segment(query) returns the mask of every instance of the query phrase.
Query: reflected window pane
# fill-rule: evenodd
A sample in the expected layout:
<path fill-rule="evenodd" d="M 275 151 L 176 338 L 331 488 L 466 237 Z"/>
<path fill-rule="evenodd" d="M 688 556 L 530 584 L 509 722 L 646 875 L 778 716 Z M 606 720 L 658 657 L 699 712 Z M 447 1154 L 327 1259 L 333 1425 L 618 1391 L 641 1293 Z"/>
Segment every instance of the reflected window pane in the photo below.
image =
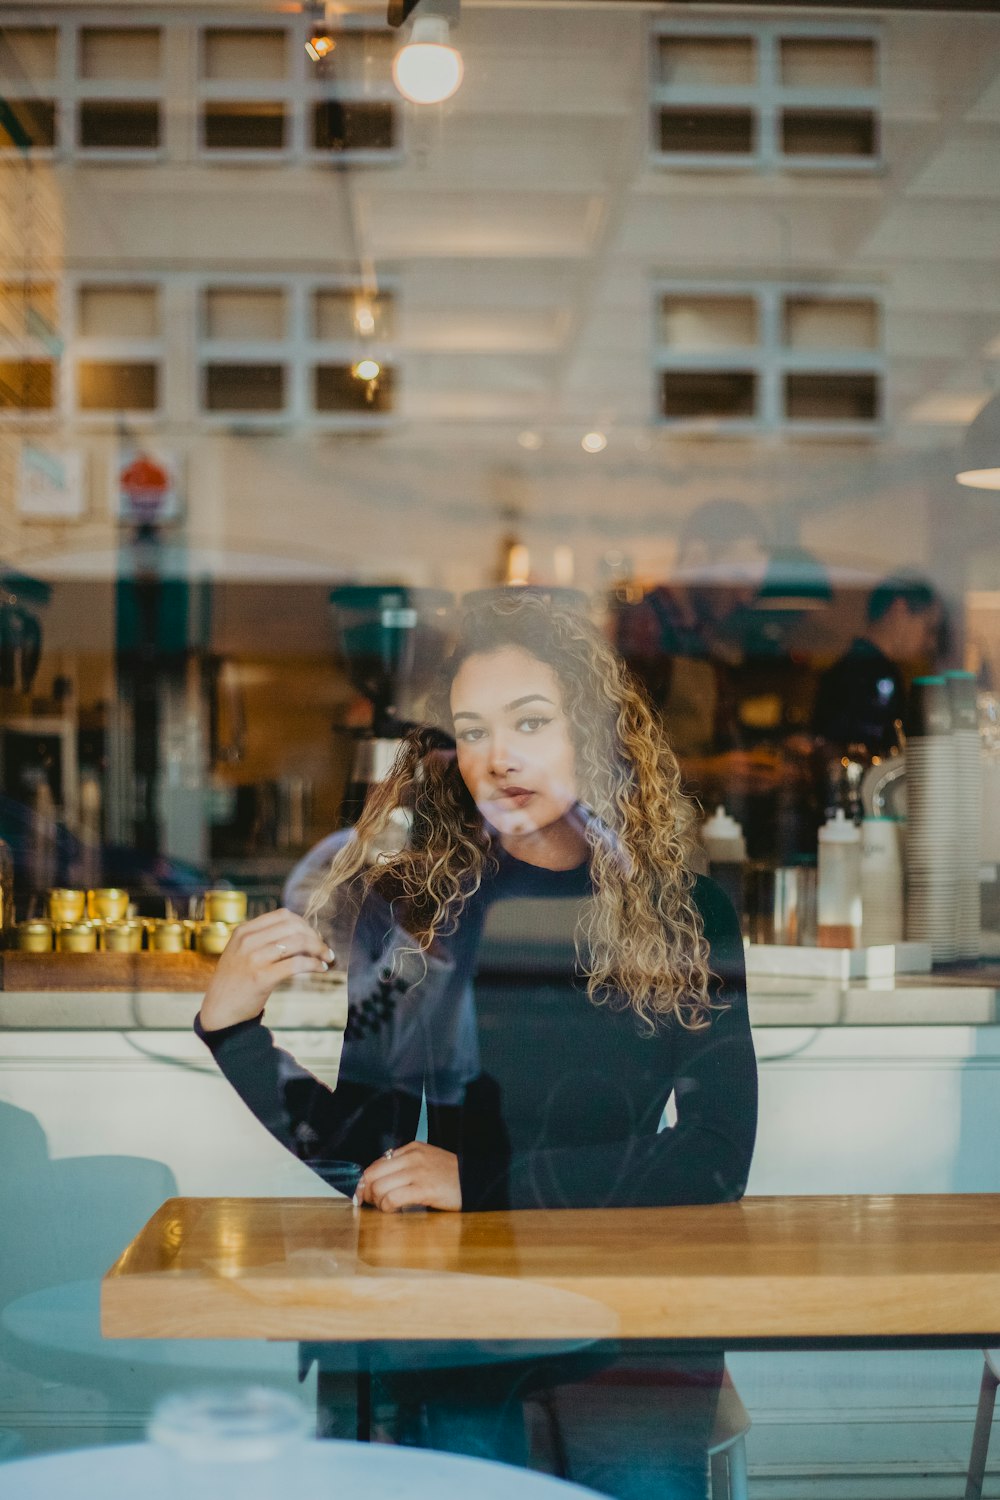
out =
<path fill-rule="evenodd" d="M 210 150 L 283 151 L 285 144 L 285 105 L 279 101 L 233 102 L 213 101 L 205 105 L 203 116 L 203 140 L 205 148 Z"/>
<path fill-rule="evenodd" d="M 750 296 L 715 296 L 680 294 L 669 294 L 661 300 L 661 339 L 668 347 L 692 351 L 719 348 L 741 348 L 755 346 L 758 336 L 758 312 L 756 299 Z"/>
<path fill-rule="evenodd" d="M 787 346 L 797 348 L 837 348 L 872 349 L 878 347 L 879 337 L 878 305 L 870 299 L 814 299 L 806 297 L 790 297 L 785 302 L 784 337 Z"/>
<path fill-rule="evenodd" d="M 160 143 L 160 104 L 154 101 L 89 100 L 79 104 L 79 145 L 86 149 L 156 149 Z"/>
<path fill-rule="evenodd" d="M 58 328 L 58 309 L 56 287 L 50 283 L 0 283 L 0 337 L 19 338 L 26 336 L 43 337 L 55 335 Z"/>
<path fill-rule="evenodd" d="M 112 361 L 80 361 L 77 366 L 77 398 L 80 409 L 86 411 L 154 411 L 158 404 L 158 365 L 152 362 Z"/>
<path fill-rule="evenodd" d="M 6 81 L 47 81 L 55 78 L 58 70 L 58 33 L 55 27 L 11 27 L 0 30 L 0 78 Z"/>
<path fill-rule="evenodd" d="M 866 88 L 874 86 L 877 81 L 877 55 L 875 42 L 869 38 L 784 37 L 780 43 L 780 78 L 784 86 L 802 88 Z"/>
<path fill-rule="evenodd" d="M 207 79 L 281 80 L 287 68 L 288 34 L 284 28 L 209 28 L 202 35 L 202 76 Z"/>
<path fill-rule="evenodd" d="M 384 367 L 376 381 L 366 381 L 354 376 L 351 365 L 333 364 L 317 365 L 314 372 L 314 389 L 315 409 L 319 412 L 381 413 L 393 409 L 394 371 Z"/>
<path fill-rule="evenodd" d="M 0 360 L 0 408 L 7 410 L 21 409 L 32 410 L 51 409 L 54 405 L 55 367 L 53 362 L 36 360 Z"/>
<path fill-rule="evenodd" d="M 667 371 L 662 374 L 662 409 L 664 416 L 677 419 L 712 418 L 719 419 L 747 419 L 755 416 L 756 398 L 756 374 L 752 371 Z"/>
<path fill-rule="evenodd" d="M 390 79 L 392 59 L 397 45 L 397 38 L 392 32 L 343 30 L 335 33 L 335 49 L 323 63 L 323 77 L 339 84 L 367 85 L 386 82 Z"/>
<path fill-rule="evenodd" d="M 658 55 L 660 79 L 663 83 L 681 86 L 739 87 L 752 85 L 756 79 L 755 43 L 751 37 L 664 36 L 659 39 Z"/>
<path fill-rule="evenodd" d="M 250 341 L 271 341 L 283 339 L 286 332 L 286 296 L 280 288 L 208 288 L 204 294 L 205 337 L 215 340 Z"/>
<path fill-rule="evenodd" d="M 160 73 L 160 31 L 156 29 L 120 29 L 85 27 L 80 34 L 79 77 L 87 79 L 101 80 L 156 79 Z"/>
<path fill-rule="evenodd" d="M 77 308 L 77 326 L 79 334 L 89 337 L 121 337 L 144 338 L 155 337 L 160 333 L 157 289 L 151 287 L 105 286 L 84 286 L 79 289 Z"/>
<path fill-rule="evenodd" d="M 338 342 L 355 340 L 360 337 L 392 338 L 394 331 L 394 306 L 392 298 L 388 294 L 370 295 L 351 289 L 321 289 L 314 294 L 313 303 L 312 334 L 317 341 Z"/>
<path fill-rule="evenodd" d="M 665 152 L 681 153 L 686 152 L 706 155 L 749 154 L 754 150 L 754 113 L 748 109 L 700 108 L 669 108 L 660 110 L 660 149 Z"/>
<path fill-rule="evenodd" d="M 798 109 L 783 111 L 781 119 L 781 144 L 786 156 L 830 156 L 868 158 L 875 156 L 877 147 L 877 128 L 874 113 L 863 110 L 823 110 Z"/>
<path fill-rule="evenodd" d="M 315 105 L 313 112 L 313 145 L 316 150 L 333 152 L 371 150 L 391 150 L 395 143 L 394 108 L 388 104 L 328 100 Z"/>
<path fill-rule="evenodd" d="M 56 139 L 56 106 L 53 100 L 19 99 L 0 99 L 0 151 L 37 149 L 54 147 Z"/>
<path fill-rule="evenodd" d="M 275 412 L 284 409 L 284 366 L 276 364 L 212 362 L 204 367 L 204 408 L 211 412 Z"/>
<path fill-rule="evenodd" d="M 788 373 L 785 382 L 786 413 L 789 421 L 850 422 L 873 422 L 879 415 L 879 388 L 877 375 L 867 373 L 845 374 L 823 373 Z"/>

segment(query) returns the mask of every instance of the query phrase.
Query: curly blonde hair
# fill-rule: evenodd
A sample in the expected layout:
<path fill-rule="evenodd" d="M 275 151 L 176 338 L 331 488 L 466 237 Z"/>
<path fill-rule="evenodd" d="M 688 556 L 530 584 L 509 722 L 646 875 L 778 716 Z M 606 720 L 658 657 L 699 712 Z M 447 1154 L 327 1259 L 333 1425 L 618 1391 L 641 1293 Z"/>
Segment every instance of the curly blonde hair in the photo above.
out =
<path fill-rule="evenodd" d="M 451 726 L 449 688 L 467 658 L 518 647 L 553 669 L 559 682 L 576 757 L 578 799 L 584 813 L 582 830 L 589 846 L 592 900 L 585 904 L 576 935 L 577 959 L 595 1003 L 622 998 L 650 1028 L 671 1017 L 689 1029 L 705 1028 L 710 1018 L 708 950 L 691 887 L 693 809 L 681 790 L 678 762 L 649 703 L 598 630 L 581 614 L 558 608 L 531 591 L 498 593 L 463 618 L 456 647 L 442 670 L 428 705 L 431 723 Z M 494 841 L 458 769 L 453 740 L 432 727 L 413 731 L 404 740 L 389 777 L 371 788 L 354 837 L 339 852 L 309 902 L 306 917 L 315 917 L 341 887 L 361 896 L 374 887 L 406 906 L 406 927 L 423 953 L 454 929 L 464 906 L 496 863 Z M 409 807 L 413 825 L 405 847 L 393 854 L 376 853 L 394 810 Z"/>

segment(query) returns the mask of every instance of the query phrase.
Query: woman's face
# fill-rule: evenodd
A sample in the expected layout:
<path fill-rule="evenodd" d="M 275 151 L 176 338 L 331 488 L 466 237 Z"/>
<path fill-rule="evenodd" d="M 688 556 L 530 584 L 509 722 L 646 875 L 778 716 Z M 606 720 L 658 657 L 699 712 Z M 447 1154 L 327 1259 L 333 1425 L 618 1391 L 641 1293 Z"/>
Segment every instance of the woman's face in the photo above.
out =
<path fill-rule="evenodd" d="M 460 774 L 483 815 L 502 839 L 537 833 L 562 819 L 577 801 L 575 758 L 559 680 L 552 668 L 519 647 L 508 647 L 468 657 L 452 682 L 451 705 Z"/>

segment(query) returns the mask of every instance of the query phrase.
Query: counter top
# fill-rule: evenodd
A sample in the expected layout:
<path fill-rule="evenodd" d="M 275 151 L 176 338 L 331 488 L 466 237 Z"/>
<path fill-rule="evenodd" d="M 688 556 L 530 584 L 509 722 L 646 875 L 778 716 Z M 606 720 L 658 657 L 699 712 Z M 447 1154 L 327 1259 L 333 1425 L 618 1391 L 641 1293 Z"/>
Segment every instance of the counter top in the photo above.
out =
<path fill-rule="evenodd" d="M 849 982 L 782 976 L 754 976 L 749 985 L 750 1014 L 754 1029 L 790 1027 L 1000 1026 L 1000 986 L 993 966 L 982 984 L 946 975 L 917 975 Z M 202 997 L 193 993 L 154 991 L 116 992 L 0 992 L 0 1031 L 189 1031 Z M 346 984 L 342 975 L 306 979 L 275 993 L 268 1005 L 268 1023 L 277 1031 L 343 1031 L 347 1014 Z"/>

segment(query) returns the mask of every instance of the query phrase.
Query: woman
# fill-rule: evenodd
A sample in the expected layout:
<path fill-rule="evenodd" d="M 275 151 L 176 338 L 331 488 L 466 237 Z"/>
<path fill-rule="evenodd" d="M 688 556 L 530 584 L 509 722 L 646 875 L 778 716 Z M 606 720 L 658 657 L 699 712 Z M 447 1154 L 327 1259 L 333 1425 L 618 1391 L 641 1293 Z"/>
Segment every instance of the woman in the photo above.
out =
<path fill-rule="evenodd" d="M 198 1028 L 231 1083 L 277 1138 L 332 1182 L 345 1158 L 363 1166 L 354 1201 L 388 1213 L 419 1206 L 446 1211 L 532 1207 L 647 1206 L 737 1199 L 744 1191 L 756 1128 L 756 1071 L 746 1011 L 741 938 L 735 915 L 716 886 L 690 873 L 692 813 L 679 789 L 678 765 L 651 711 L 602 637 L 587 621 L 527 593 L 497 596 L 467 616 L 431 707 L 436 729 L 410 735 L 389 778 L 373 791 L 353 838 L 339 851 L 308 909 L 316 917 L 335 898 L 349 901 L 356 916 L 348 963 L 349 1018 L 337 1088 L 328 1091 L 275 1046 L 260 1017 L 273 986 L 290 975 L 325 968 L 333 956 L 310 922 L 284 910 L 256 918 L 235 933 L 206 994 Z M 370 854 L 399 807 L 412 813 L 411 837 L 397 853 Z M 427 1104 L 427 1140 L 416 1140 L 422 1098 Z M 689 1493 L 704 1492 L 688 1453 Z M 660 1129 L 671 1095 L 677 1122 Z M 706 1437 L 703 1402 L 694 1447 Z"/>

